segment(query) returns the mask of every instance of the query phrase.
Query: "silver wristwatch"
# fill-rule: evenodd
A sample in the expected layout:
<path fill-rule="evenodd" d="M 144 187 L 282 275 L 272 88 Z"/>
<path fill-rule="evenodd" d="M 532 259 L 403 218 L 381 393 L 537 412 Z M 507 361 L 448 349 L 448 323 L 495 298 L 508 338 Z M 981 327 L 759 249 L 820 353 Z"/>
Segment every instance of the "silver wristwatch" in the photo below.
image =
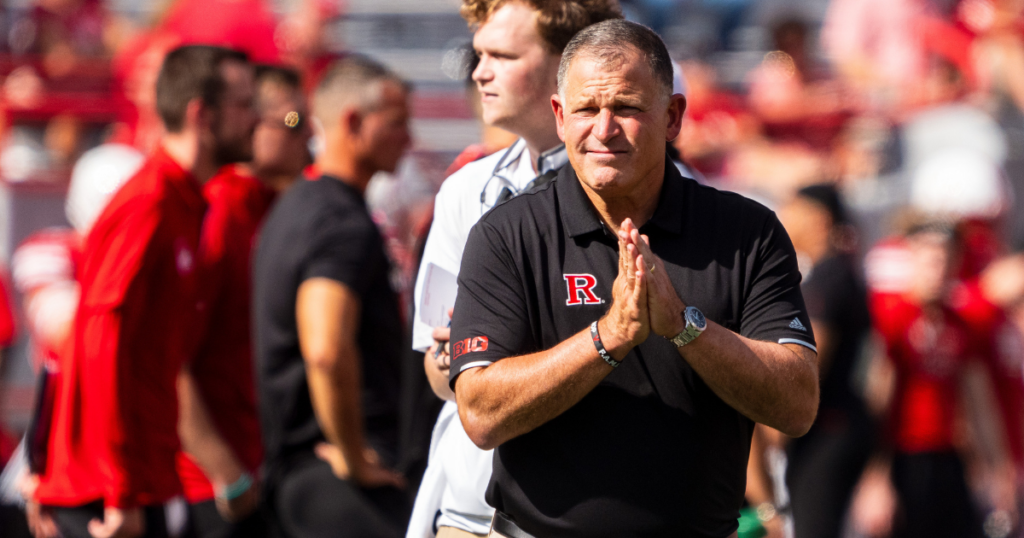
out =
<path fill-rule="evenodd" d="M 705 317 L 700 310 L 692 306 L 687 306 L 683 312 L 683 317 L 686 324 L 684 329 L 678 334 L 669 340 L 676 346 L 680 347 L 684 346 L 696 339 L 705 330 L 707 325 Z"/>

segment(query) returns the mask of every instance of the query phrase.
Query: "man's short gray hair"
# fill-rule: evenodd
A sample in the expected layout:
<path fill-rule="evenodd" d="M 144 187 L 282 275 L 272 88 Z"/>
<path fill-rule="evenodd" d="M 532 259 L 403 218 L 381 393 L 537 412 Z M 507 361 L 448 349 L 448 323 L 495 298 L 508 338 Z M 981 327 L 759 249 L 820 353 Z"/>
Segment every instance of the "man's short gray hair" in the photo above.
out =
<path fill-rule="evenodd" d="M 578 57 L 596 58 L 608 62 L 621 62 L 629 49 L 638 51 L 647 64 L 657 81 L 661 84 L 667 95 L 671 95 L 673 87 L 673 71 L 672 62 L 664 42 L 654 31 L 643 25 L 622 19 L 611 19 L 589 26 L 575 35 L 565 48 L 560 63 L 557 78 L 559 95 L 564 95 L 565 81 L 572 62 Z"/>
<path fill-rule="evenodd" d="M 312 101 L 314 115 L 326 128 L 337 121 L 342 109 L 352 106 L 364 112 L 370 112 L 380 106 L 382 82 L 391 82 L 397 84 L 406 92 L 411 91 L 411 85 L 382 64 L 361 55 L 352 55 L 337 62 L 330 68 L 315 89 Z"/>

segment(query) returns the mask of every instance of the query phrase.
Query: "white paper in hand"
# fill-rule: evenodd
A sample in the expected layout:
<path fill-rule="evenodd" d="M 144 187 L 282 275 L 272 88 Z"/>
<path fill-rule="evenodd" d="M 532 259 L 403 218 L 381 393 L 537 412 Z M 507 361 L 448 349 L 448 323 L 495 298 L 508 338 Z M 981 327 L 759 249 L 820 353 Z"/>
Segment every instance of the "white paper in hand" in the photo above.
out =
<path fill-rule="evenodd" d="M 446 327 L 449 321 L 448 310 L 454 307 L 457 290 L 457 276 L 433 263 L 429 263 L 426 272 L 420 307 L 420 320 L 431 327 Z"/>

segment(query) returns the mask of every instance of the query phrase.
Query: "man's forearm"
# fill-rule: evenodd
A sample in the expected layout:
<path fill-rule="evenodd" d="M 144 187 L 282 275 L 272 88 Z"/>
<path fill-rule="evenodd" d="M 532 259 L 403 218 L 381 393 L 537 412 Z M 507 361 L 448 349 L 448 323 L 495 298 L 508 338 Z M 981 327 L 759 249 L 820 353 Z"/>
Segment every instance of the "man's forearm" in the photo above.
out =
<path fill-rule="evenodd" d="M 509 440 L 532 430 L 560 415 L 578 402 L 614 369 L 599 357 L 588 330 L 584 330 L 548 350 L 528 355 L 506 358 L 485 367 L 473 368 L 461 373 L 456 382 L 456 396 L 460 417 L 467 433 L 476 445 L 484 449 L 491 449 Z"/>
<path fill-rule="evenodd" d="M 223 439 L 212 422 L 190 371 L 184 368 L 178 375 L 179 419 L 179 434 L 183 450 L 192 457 L 215 486 L 225 486 L 236 482 L 246 470 L 239 461 L 231 448 Z"/>
<path fill-rule="evenodd" d="M 357 350 L 351 349 L 342 352 L 333 360 L 307 362 L 307 373 L 314 413 L 327 440 L 341 450 L 351 473 L 358 474 L 365 459 L 363 452 L 364 442 L 360 381 L 361 377 L 360 360 Z"/>
<path fill-rule="evenodd" d="M 710 321 L 707 330 L 697 339 L 680 349 L 680 353 L 715 393 L 724 401 L 742 414 L 755 421 L 777 429 L 791 436 L 802 436 L 811 426 L 816 415 L 819 395 L 818 372 L 814 353 L 808 348 L 795 344 L 780 344 L 750 340 Z"/>

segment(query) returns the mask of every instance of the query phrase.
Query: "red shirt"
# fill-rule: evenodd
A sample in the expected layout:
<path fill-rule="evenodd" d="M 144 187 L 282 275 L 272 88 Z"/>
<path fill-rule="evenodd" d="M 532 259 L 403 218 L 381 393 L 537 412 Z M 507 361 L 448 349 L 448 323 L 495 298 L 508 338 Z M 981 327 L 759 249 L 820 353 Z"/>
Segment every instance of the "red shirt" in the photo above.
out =
<path fill-rule="evenodd" d="M 10 302 L 9 294 L 7 288 L 7 276 L 4 272 L 0 271 L 0 347 L 6 347 L 13 344 L 16 334 L 16 326 L 15 317 Z"/>
<path fill-rule="evenodd" d="M 126 508 L 163 503 L 181 491 L 174 465 L 178 450 L 176 377 L 182 364 L 195 348 L 193 324 L 199 307 L 196 260 L 205 205 L 198 181 L 161 150 L 157 150 L 109 202 L 86 239 L 80 273 L 81 297 L 73 331 L 70 355 L 63 365 L 46 468 L 36 498 L 47 505 L 77 506 L 101 499 L 109 507 Z"/>
<path fill-rule="evenodd" d="M 201 395 L 214 424 L 244 466 L 253 474 L 259 467 L 263 456 L 253 372 L 250 330 L 250 259 L 258 229 L 276 194 L 254 177 L 241 174 L 237 166 L 227 166 L 205 185 L 204 194 L 209 206 L 203 229 L 199 255 L 205 311 L 208 315 L 205 334 L 191 369 Z M 183 454 L 179 461 L 179 473 L 187 500 L 192 504 L 214 498 L 212 486 L 203 473 L 190 458 Z"/>
<path fill-rule="evenodd" d="M 890 410 L 889 433 L 896 450 L 905 453 L 953 450 L 953 426 L 958 407 L 960 375 L 968 353 L 972 350 L 968 328 L 952 310 L 942 307 L 934 317 L 926 316 L 920 307 L 897 294 L 876 294 L 871 295 L 870 302 L 876 328 L 885 340 L 888 354 L 896 370 L 896 385 Z"/>

